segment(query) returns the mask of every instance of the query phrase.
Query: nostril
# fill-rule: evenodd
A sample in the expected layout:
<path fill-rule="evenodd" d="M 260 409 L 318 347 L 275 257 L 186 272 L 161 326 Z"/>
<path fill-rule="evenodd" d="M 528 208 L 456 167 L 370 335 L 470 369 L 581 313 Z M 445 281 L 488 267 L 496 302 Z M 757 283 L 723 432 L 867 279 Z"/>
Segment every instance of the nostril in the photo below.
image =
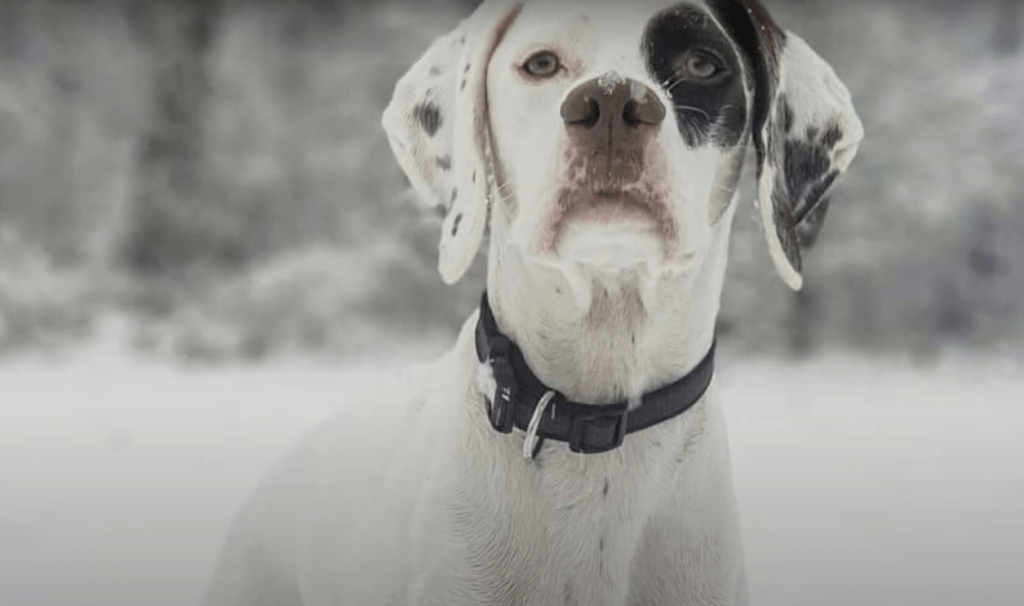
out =
<path fill-rule="evenodd" d="M 639 126 L 642 122 L 637 113 L 639 104 L 636 100 L 630 99 L 625 105 L 623 112 L 623 120 L 627 125 L 632 127 Z"/>
<path fill-rule="evenodd" d="M 599 121 L 601 114 L 600 104 L 594 98 L 586 98 L 586 114 L 583 120 L 580 121 L 584 126 L 591 127 L 595 125 Z"/>
<path fill-rule="evenodd" d="M 628 126 L 635 127 L 645 124 L 650 125 L 657 125 L 661 123 L 665 116 L 665 109 L 663 104 L 655 97 L 648 93 L 639 101 L 634 98 L 629 99 L 626 103 L 623 110 L 623 120 Z"/>
<path fill-rule="evenodd" d="M 588 95 L 580 95 L 569 100 L 562 108 L 562 117 L 566 124 L 572 125 L 576 125 L 588 128 L 595 126 L 599 120 L 601 115 L 601 110 L 599 102 Z"/>

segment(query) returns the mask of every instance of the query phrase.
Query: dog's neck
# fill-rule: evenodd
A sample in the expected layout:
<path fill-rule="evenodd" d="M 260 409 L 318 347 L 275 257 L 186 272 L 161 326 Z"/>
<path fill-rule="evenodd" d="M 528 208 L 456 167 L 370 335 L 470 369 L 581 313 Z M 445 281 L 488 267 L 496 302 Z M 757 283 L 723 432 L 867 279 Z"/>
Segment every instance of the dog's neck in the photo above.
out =
<path fill-rule="evenodd" d="M 674 381 L 691 371 L 703 359 L 712 343 L 726 263 L 729 220 L 723 221 L 705 259 L 699 260 L 687 271 L 662 272 L 654 277 L 645 266 L 615 271 L 603 271 L 578 267 L 571 273 L 526 259 L 516 248 L 502 241 L 500 230 L 492 241 L 489 261 L 488 296 L 500 329 L 518 345 L 531 368 L 546 385 L 581 403 L 605 404 L 633 398 Z"/>

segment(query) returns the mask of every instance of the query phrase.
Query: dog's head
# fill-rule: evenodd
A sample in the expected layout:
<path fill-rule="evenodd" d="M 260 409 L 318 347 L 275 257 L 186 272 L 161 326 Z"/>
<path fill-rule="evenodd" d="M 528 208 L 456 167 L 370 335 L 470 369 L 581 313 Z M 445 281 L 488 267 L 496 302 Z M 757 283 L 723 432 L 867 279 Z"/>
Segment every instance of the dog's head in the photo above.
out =
<path fill-rule="evenodd" d="M 793 288 L 801 287 L 801 240 L 819 228 L 824 212 L 823 196 L 852 160 L 863 133 L 848 92 L 829 66 L 798 37 L 781 29 L 757 0 L 694 0 L 675 3 L 656 0 L 618 3 L 607 0 L 487 0 L 473 15 L 432 45 L 400 82 L 382 121 L 397 159 L 421 197 L 448 208 L 440 250 L 440 273 L 449 284 L 459 279 L 475 257 L 490 216 L 501 220 L 503 238 L 531 258 L 553 264 L 567 261 L 609 265 L 646 261 L 684 268 L 703 260 L 716 229 L 729 218 L 746 148 L 752 144 L 757 154 L 758 194 L 769 251 L 782 278 Z"/>

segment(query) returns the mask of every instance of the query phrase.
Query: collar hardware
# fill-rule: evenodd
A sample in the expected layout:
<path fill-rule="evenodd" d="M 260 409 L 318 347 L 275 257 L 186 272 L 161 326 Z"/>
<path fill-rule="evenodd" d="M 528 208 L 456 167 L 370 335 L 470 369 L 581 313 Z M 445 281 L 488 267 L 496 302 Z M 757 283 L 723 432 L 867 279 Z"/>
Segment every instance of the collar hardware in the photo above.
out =
<path fill-rule="evenodd" d="M 545 438 L 566 443 L 572 452 L 582 454 L 597 454 L 610 452 L 622 446 L 628 434 L 643 430 L 681 415 L 699 402 L 710 385 L 714 372 L 715 341 L 713 340 L 708 352 L 692 371 L 675 382 L 641 396 L 639 404 L 631 409 L 628 401 L 605 405 L 587 404 L 569 401 L 563 394 L 544 385 L 529 367 L 518 347 L 499 330 L 485 291 L 482 295 L 475 339 L 478 362 L 489 365 L 495 384 L 494 396 L 485 395 L 486 411 L 493 429 L 502 434 L 510 434 L 517 428 L 525 433 L 528 445 L 523 448 L 535 458 Z M 537 414 L 541 400 L 547 409 Z"/>
<path fill-rule="evenodd" d="M 489 410 L 489 417 L 492 427 L 501 434 L 510 434 L 514 428 L 514 404 L 516 400 L 516 389 L 515 374 L 509 356 L 512 345 L 511 341 L 503 335 L 496 335 L 490 342 L 488 359 L 496 384 L 496 388 L 493 402 L 488 398 Z"/>

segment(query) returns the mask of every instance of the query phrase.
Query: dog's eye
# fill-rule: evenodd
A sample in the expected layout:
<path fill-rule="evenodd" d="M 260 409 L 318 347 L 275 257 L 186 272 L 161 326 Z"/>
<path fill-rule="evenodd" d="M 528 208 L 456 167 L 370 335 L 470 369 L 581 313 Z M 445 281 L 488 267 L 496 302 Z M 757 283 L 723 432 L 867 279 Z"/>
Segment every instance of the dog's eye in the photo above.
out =
<path fill-rule="evenodd" d="M 694 50 L 684 54 L 679 60 L 677 64 L 677 68 L 681 77 L 686 80 L 697 81 L 707 81 L 715 79 L 726 72 L 727 70 L 719 59 L 707 52 Z"/>
<path fill-rule="evenodd" d="M 552 51 L 541 51 L 531 56 L 521 68 L 531 76 L 542 78 L 546 78 L 555 75 L 559 70 L 561 66 L 559 59 Z"/>

